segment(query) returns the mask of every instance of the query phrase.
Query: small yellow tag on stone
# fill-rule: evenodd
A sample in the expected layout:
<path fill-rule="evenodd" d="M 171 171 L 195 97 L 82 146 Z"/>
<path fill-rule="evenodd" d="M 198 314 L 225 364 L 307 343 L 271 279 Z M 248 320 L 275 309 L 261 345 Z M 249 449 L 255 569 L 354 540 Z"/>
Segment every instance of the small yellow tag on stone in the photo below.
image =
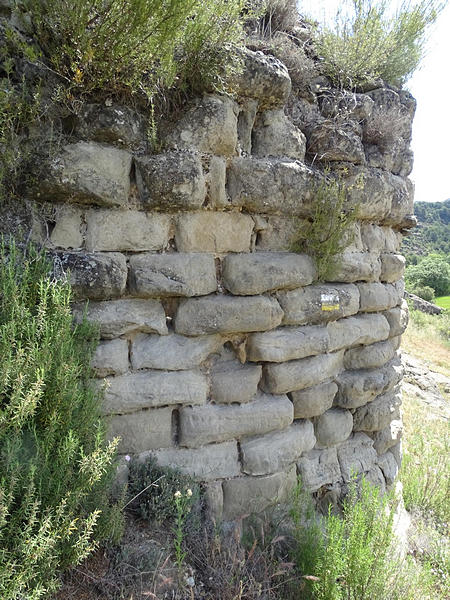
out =
<path fill-rule="evenodd" d="M 338 294 L 329 293 L 321 294 L 321 311 L 335 311 L 340 309 L 339 297 Z"/>

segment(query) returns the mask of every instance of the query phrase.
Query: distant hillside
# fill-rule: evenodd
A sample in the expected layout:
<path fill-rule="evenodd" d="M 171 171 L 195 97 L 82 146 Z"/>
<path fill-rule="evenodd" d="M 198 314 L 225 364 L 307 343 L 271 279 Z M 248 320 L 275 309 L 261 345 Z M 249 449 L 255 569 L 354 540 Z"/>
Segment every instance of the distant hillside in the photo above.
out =
<path fill-rule="evenodd" d="M 450 198 L 442 202 L 419 202 L 415 203 L 414 207 L 418 222 L 418 226 L 412 232 L 410 236 L 404 238 L 402 250 L 406 257 L 408 264 L 416 264 L 418 256 L 422 256 L 432 253 L 440 253 L 450 256 Z"/>

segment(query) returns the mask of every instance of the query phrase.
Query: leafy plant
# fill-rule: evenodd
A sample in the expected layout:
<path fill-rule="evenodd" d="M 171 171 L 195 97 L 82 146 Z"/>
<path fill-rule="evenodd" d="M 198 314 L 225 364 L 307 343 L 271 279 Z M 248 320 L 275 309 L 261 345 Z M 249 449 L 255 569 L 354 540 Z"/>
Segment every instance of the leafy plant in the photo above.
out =
<path fill-rule="evenodd" d="M 429 302 L 433 303 L 435 299 L 435 296 L 434 289 L 429 286 L 418 286 L 420 287 L 415 287 L 410 290 L 411 292 L 412 293 Z"/>
<path fill-rule="evenodd" d="M 450 266 L 445 256 L 434 253 L 422 258 L 418 264 L 408 266 L 405 272 L 405 278 L 408 288 L 414 288 L 427 286 L 432 288 L 437 296 L 442 296 L 450 293 Z"/>

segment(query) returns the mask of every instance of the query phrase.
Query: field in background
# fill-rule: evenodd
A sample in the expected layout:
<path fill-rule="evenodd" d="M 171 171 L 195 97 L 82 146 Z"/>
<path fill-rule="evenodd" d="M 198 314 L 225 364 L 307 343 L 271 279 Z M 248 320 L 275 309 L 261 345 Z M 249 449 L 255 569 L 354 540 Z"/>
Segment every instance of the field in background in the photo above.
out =
<path fill-rule="evenodd" d="M 435 299 L 435 304 L 445 309 L 450 309 L 450 296 L 442 296 Z"/>

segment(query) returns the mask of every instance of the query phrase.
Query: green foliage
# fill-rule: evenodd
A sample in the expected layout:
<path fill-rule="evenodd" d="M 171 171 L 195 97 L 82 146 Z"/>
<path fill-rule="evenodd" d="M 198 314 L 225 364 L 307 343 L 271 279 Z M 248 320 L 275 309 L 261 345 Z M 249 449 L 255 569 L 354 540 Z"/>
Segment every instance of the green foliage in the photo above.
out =
<path fill-rule="evenodd" d="M 412 289 L 420 287 L 428 286 L 432 288 L 437 296 L 447 295 L 450 291 L 450 265 L 445 256 L 437 254 L 432 254 L 422 259 L 418 264 L 408 266 L 405 272 L 405 278 L 408 289 Z"/>
<path fill-rule="evenodd" d="M 316 31 L 313 41 L 315 50 L 322 62 L 323 73 L 329 77 L 336 86 L 353 89 L 372 83 L 380 78 L 393 85 L 401 86 L 416 69 L 423 55 L 427 29 L 436 19 L 445 4 L 437 0 L 404 0 L 394 12 L 388 0 L 345 0 L 337 13 L 333 27 L 325 24 Z"/>
<path fill-rule="evenodd" d="M 414 211 L 418 221 L 418 226 L 408 236 L 404 238 L 402 245 L 402 253 L 407 257 L 407 265 L 418 263 L 421 256 L 431 253 L 439 253 L 450 257 L 450 198 L 442 202 L 415 202 L 414 207 Z"/>
<path fill-rule="evenodd" d="M 434 290 L 432 287 L 428 286 L 419 286 L 411 289 L 410 292 L 429 302 L 433 303 L 435 300 L 435 295 Z"/>
<path fill-rule="evenodd" d="M 43 256 L 31 247 L 22 252 L 13 244 L 2 240 L 0 246 L 0 427 L 0 593 L 2 600 L 36 599 L 45 596 L 57 587 L 59 571 L 84 559 L 100 540 L 119 532 L 121 520 L 117 508 L 110 505 L 108 498 L 116 442 L 105 444 L 103 426 L 99 417 L 99 398 L 89 386 L 90 358 L 97 342 L 95 332 L 85 323 L 74 328 L 70 310 L 70 289 L 69 284 L 51 281 L 49 264 Z"/>
<path fill-rule="evenodd" d="M 439 306 L 445 309 L 450 309 L 450 296 L 441 296 L 436 298 L 435 299 L 435 303 Z"/>

